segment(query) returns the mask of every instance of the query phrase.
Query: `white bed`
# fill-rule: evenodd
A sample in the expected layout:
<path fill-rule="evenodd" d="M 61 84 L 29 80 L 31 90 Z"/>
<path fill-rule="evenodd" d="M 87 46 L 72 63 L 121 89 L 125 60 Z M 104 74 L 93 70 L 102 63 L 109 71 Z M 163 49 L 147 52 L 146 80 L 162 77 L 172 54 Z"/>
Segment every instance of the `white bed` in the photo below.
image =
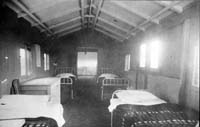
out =
<path fill-rule="evenodd" d="M 141 90 L 115 90 L 117 91 L 113 92 L 112 97 L 110 100 L 110 104 L 108 108 L 109 112 L 111 112 L 111 127 L 113 127 L 113 112 L 117 107 L 117 106 L 125 104 L 142 105 L 146 105 L 146 106 L 150 105 L 154 105 L 159 104 L 166 103 L 165 101 L 159 98 L 147 91 Z"/>
<path fill-rule="evenodd" d="M 17 125 L 23 124 L 23 119 L 25 118 L 29 118 L 46 117 L 54 119 L 57 123 L 59 127 L 61 127 L 65 122 L 64 118 L 63 117 L 63 108 L 61 104 L 57 103 L 52 103 L 50 97 L 51 96 L 45 95 L 3 95 L 3 96 L 0 100 L 0 122 L 0 127 L 2 127 L 10 120 L 11 120 L 12 124 L 19 124 Z"/>
<path fill-rule="evenodd" d="M 60 103 L 60 79 L 62 78 L 58 77 L 46 77 L 42 78 L 39 78 L 30 80 L 20 83 L 20 89 L 22 93 L 22 94 L 37 95 L 50 95 L 52 100 L 51 101 L 56 103 Z"/>
<path fill-rule="evenodd" d="M 112 98 L 110 100 L 110 104 L 108 108 L 111 113 L 114 109 L 116 109 L 117 106 L 125 104 L 142 105 L 146 105 L 146 106 L 150 105 L 154 105 L 159 104 L 166 103 L 165 101 L 157 97 L 151 93 L 147 91 L 143 90 L 119 90 L 115 91 L 112 95 Z"/>

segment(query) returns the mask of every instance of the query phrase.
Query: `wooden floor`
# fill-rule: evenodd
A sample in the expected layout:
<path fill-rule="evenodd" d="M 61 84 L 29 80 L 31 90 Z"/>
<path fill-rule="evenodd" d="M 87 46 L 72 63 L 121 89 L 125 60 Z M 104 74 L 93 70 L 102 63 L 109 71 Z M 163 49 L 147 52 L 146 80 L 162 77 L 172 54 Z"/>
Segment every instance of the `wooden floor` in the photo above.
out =
<path fill-rule="evenodd" d="M 95 82 L 91 82 L 91 80 L 90 80 L 86 79 L 88 80 L 79 80 L 76 85 L 75 89 L 75 96 L 74 100 L 70 101 L 63 105 L 64 109 L 64 117 L 66 121 L 65 127 L 110 127 L 110 114 L 108 110 L 109 101 L 103 101 L 103 103 L 100 99 L 100 94 L 99 90 L 95 84 Z"/>

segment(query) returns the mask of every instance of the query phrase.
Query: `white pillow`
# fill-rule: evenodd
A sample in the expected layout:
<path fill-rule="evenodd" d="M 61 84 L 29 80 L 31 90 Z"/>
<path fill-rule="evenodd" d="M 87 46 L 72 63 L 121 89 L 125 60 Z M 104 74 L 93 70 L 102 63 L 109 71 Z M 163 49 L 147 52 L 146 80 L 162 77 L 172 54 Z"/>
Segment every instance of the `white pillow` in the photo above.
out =
<path fill-rule="evenodd" d="M 14 104 L 19 103 L 17 104 L 22 103 L 29 103 L 27 102 L 36 103 L 46 103 L 50 101 L 50 96 L 48 95 L 3 95 L 1 99 L 0 98 L 0 103 L 10 104 Z"/>
<path fill-rule="evenodd" d="M 75 77 L 75 75 L 71 73 L 63 73 L 56 75 L 56 77 Z"/>

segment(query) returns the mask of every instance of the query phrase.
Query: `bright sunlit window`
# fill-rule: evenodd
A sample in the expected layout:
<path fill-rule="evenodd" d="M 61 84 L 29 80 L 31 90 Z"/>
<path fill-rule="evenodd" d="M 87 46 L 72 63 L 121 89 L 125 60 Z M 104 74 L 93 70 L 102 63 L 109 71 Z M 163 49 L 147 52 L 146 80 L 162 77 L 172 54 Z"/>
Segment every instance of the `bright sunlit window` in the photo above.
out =
<path fill-rule="evenodd" d="M 194 57 L 193 72 L 193 76 L 192 85 L 196 87 L 199 87 L 199 46 L 196 46 L 194 52 Z"/>
<path fill-rule="evenodd" d="M 27 74 L 30 75 L 31 75 L 32 71 L 32 56 L 31 51 L 27 50 L 26 49 L 27 53 L 26 52 L 27 56 L 27 61 L 26 59 L 27 63 Z"/>
<path fill-rule="evenodd" d="M 49 54 L 47 54 L 46 58 L 47 56 L 47 63 L 46 61 L 47 65 L 47 70 L 50 70 L 50 61 Z"/>
<path fill-rule="evenodd" d="M 44 69 L 46 72 L 47 68 L 47 55 L 48 54 L 44 53 Z"/>
<path fill-rule="evenodd" d="M 50 69 L 49 66 L 49 55 L 45 53 L 44 54 L 44 70 L 46 71 Z"/>
<path fill-rule="evenodd" d="M 159 57 L 160 51 L 160 46 L 159 41 L 155 41 L 151 43 L 150 44 L 150 68 L 156 68 L 154 69 L 158 68 Z"/>
<path fill-rule="evenodd" d="M 37 67 L 41 67 L 41 54 L 40 45 L 35 44 L 35 48 L 36 56 L 36 65 Z"/>
<path fill-rule="evenodd" d="M 26 74 L 26 54 L 25 51 L 26 53 L 25 49 L 21 48 L 20 49 L 20 64 L 21 76 L 27 75 Z"/>
<path fill-rule="evenodd" d="M 127 54 L 125 57 L 125 71 L 129 71 L 130 69 L 130 54 Z"/>
<path fill-rule="evenodd" d="M 20 64 L 21 76 L 30 75 L 31 75 L 32 71 L 32 56 L 31 51 L 23 48 L 20 48 Z"/>
<path fill-rule="evenodd" d="M 142 44 L 140 47 L 140 67 L 145 67 L 146 65 L 146 44 Z"/>

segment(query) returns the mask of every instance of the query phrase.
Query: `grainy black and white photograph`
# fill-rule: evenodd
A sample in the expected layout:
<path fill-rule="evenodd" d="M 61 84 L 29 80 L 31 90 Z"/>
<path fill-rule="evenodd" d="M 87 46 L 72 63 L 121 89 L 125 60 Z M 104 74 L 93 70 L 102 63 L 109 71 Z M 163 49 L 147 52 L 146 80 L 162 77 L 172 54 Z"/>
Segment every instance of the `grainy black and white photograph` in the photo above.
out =
<path fill-rule="evenodd" d="M 199 54 L 200 32 L 200 0 L 0 0 L 0 127 L 199 127 Z"/>

